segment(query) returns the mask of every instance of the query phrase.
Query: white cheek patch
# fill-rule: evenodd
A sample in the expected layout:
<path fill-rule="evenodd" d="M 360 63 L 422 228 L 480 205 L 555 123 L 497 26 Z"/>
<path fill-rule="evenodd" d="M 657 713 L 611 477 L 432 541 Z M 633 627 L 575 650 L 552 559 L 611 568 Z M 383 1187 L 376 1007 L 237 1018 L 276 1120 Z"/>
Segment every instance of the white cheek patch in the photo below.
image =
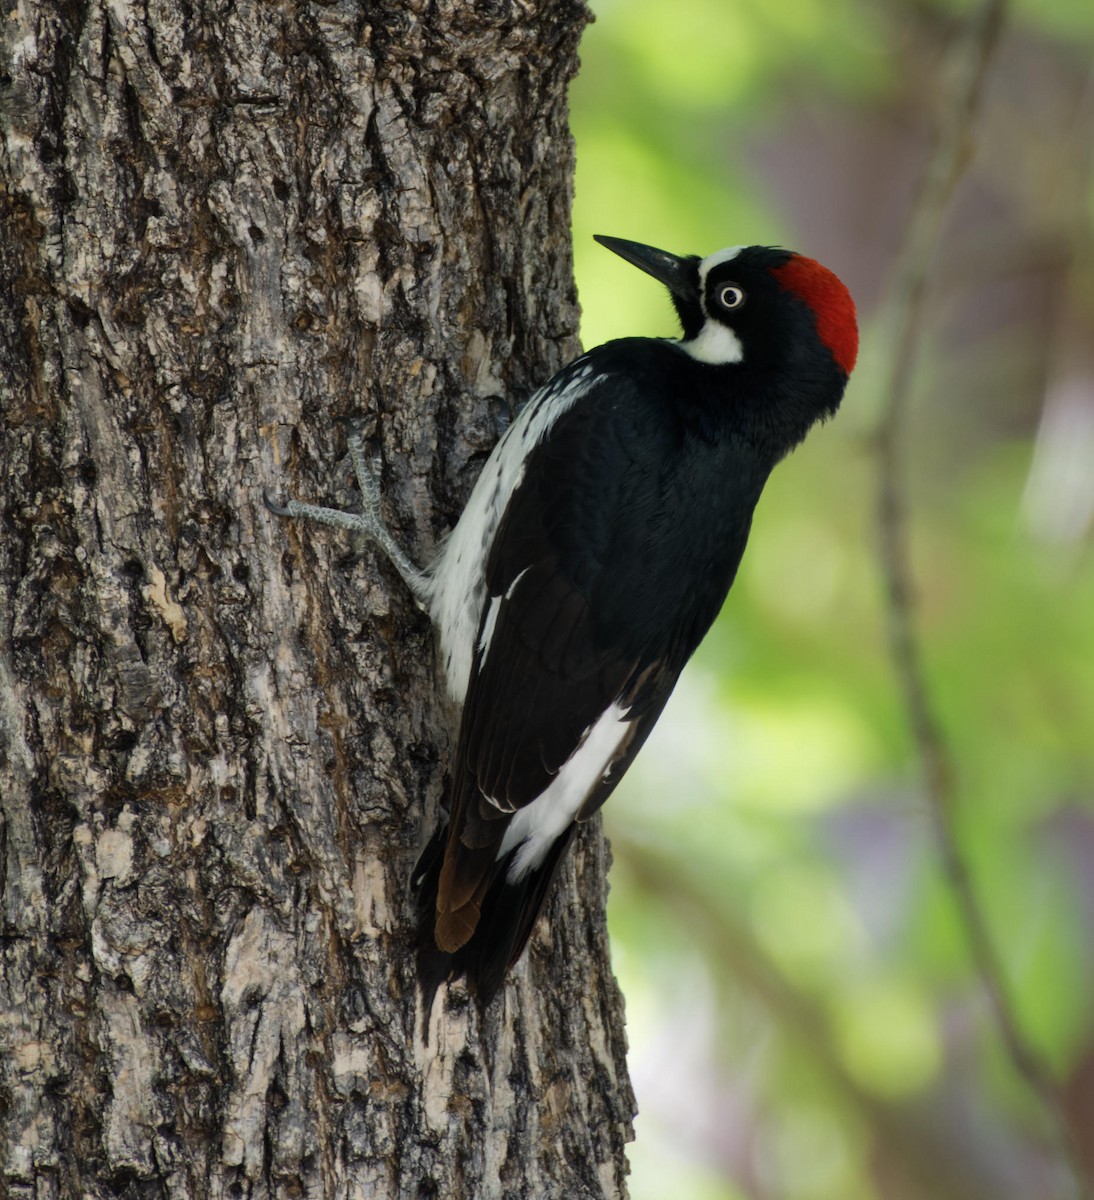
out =
<path fill-rule="evenodd" d="M 743 362 L 743 348 L 737 335 L 728 327 L 708 317 L 699 333 L 695 338 L 679 343 L 681 349 L 697 361 L 717 365 Z"/>
<path fill-rule="evenodd" d="M 588 730 L 582 742 L 561 768 L 550 785 L 531 803 L 517 811 L 508 826 L 497 855 L 499 860 L 515 848 L 520 847 L 507 873 L 508 882 L 516 884 L 531 870 L 541 865 L 551 845 L 567 829 L 591 791 L 607 774 L 615 756 L 628 737 L 631 723 L 623 718 L 629 710 L 614 702 Z"/>

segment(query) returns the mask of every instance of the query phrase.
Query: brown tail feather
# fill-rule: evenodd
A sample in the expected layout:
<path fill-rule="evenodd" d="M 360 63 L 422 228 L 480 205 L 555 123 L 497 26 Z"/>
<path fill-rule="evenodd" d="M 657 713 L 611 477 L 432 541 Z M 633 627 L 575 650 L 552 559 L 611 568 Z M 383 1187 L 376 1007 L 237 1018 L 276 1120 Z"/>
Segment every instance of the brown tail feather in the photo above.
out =
<path fill-rule="evenodd" d="M 456 910 L 436 910 L 433 935 L 436 945 L 442 952 L 452 954 L 456 952 L 472 938 L 478 925 L 481 913 L 481 901 L 470 901 Z"/>
<path fill-rule="evenodd" d="M 497 849 L 504 831 L 500 830 L 493 844 L 470 847 L 449 834 L 437 884 L 436 907 L 436 938 L 438 946 L 447 952 L 455 952 L 470 939 L 478 923 L 482 902 L 496 869 Z"/>
<path fill-rule="evenodd" d="M 568 847 L 575 826 L 552 846 L 541 867 L 531 870 L 515 884 L 509 882 L 506 873 L 513 857 L 510 853 L 492 867 L 481 883 L 482 891 L 471 911 L 462 915 L 458 909 L 441 915 L 437 902 L 443 871 L 439 846 L 440 834 L 434 837 L 414 874 L 420 889 L 420 911 L 418 941 L 418 969 L 423 998 L 423 1022 L 426 1027 L 436 990 L 443 981 L 466 976 L 482 1005 L 487 1005 L 503 984 L 506 972 L 521 956 L 550 892 L 551 884 Z M 456 928 L 457 923 L 466 921 L 471 932 L 464 938 L 465 927 Z"/>

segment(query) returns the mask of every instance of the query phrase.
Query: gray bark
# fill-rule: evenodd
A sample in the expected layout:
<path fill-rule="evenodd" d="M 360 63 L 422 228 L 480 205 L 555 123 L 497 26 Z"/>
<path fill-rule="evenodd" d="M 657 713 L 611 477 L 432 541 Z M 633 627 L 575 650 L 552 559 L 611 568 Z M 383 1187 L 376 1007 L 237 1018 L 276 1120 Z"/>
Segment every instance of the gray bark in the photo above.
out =
<path fill-rule="evenodd" d="M 3 480 L 0 579 L 0 1190 L 12 1196 L 621 1196 L 633 1102 L 625 1070 L 621 1001 L 608 967 L 603 915 L 606 856 L 598 826 L 586 831 L 525 960 L 484 1020 L 461 986 L 441 990 L 427 1045 L 420 1035 L 407 878 L 442 798 L 454 715 L 440 701 L 431 632 L 392 570 L 333 531 L 289 525 L 263 510 L 263 488 L 348 507 L 355 502 L 341 418 L 361 419 L 382 462 L 389 518 L 412 556 L 423 562 L 453 520 L 512 405 L 578 350 L 568 228 L 572 163 L 565 97 L 586 12 L 580 0 L 365 4 L 20 0 L 0 34 L 0 470 Z"/>

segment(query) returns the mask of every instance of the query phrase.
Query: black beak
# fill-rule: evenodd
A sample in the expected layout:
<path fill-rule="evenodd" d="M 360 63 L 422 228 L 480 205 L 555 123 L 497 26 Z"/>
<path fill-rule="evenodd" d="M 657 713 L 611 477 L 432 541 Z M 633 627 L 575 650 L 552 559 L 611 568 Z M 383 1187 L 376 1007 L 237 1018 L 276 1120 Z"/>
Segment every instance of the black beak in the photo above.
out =
<path fill-rule="evenodd" d="M 601 235 L 594 235 L 594 240 L 655 278 L 668 287 L 674 298 L 686 304 L 699 305 L 697 264 L 699 260 L 696 256 L 681 257 L 634 241 Z"/>

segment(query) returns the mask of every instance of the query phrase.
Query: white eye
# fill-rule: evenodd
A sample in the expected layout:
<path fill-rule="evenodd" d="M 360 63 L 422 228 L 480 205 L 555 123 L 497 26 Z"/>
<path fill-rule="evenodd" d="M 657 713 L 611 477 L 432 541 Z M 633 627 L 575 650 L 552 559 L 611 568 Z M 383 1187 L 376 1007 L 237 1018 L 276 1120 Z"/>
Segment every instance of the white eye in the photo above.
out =
<path fill-rule="evenodd" d="M 720 288 L 718 292 L 718 302 L 725 310 L 734 310 L 740 308 L 744 303 L 746 298 L 744 290 L 736 284 L 729 284 Z"/>

